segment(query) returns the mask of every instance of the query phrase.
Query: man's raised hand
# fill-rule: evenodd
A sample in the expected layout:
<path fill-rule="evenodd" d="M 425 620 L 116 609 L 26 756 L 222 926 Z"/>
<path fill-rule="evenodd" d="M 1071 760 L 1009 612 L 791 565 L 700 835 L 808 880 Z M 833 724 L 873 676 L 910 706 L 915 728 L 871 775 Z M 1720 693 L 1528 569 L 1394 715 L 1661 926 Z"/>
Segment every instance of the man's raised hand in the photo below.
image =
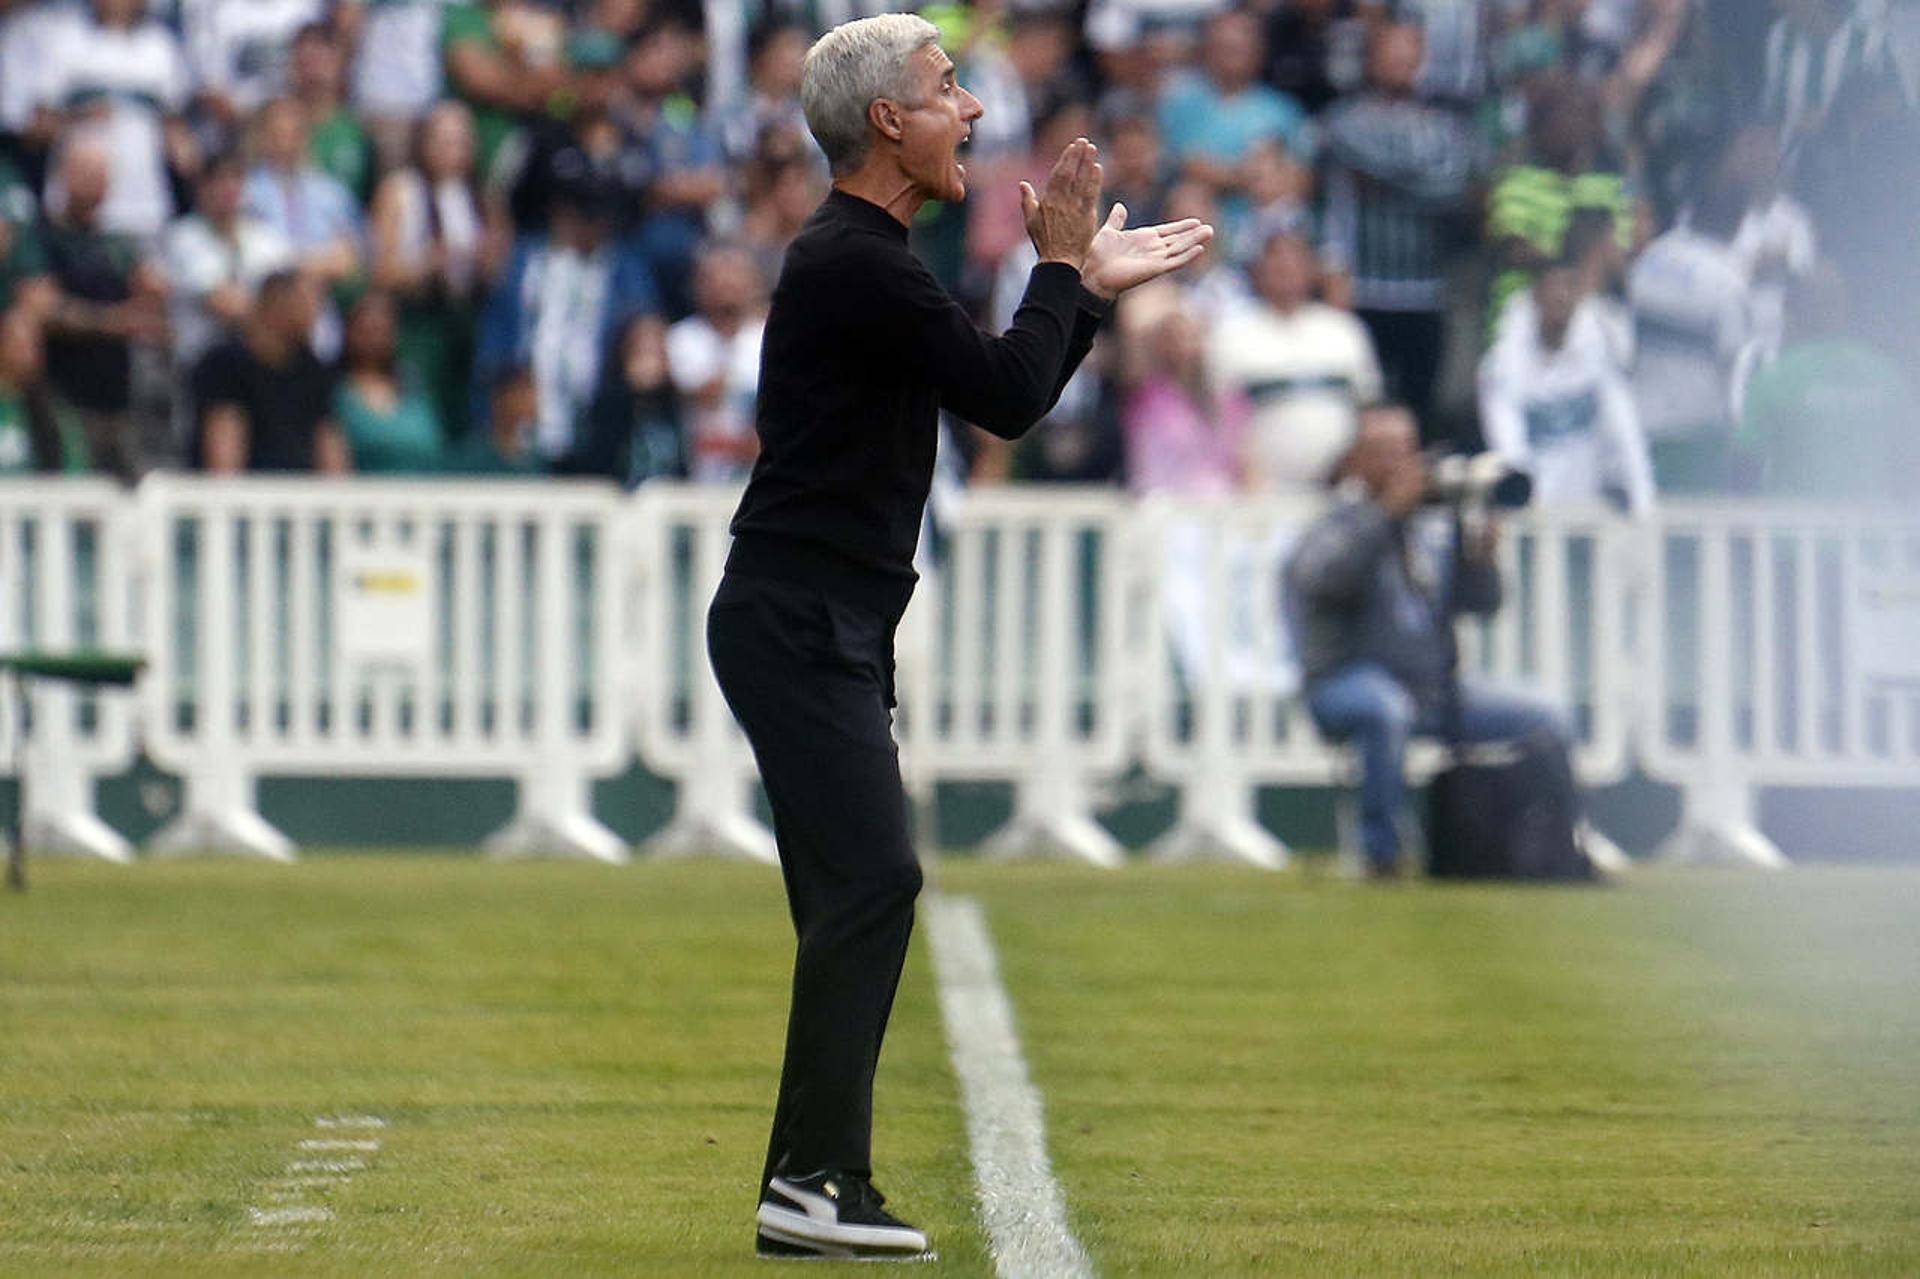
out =
<path fill-rule="evenodd" d="M 1044 191 L 1037 194 L 1028 182 L 1020 182 L 1025 227 L 1042 262 L 1063 262 L 1084 271 L 1098 225 L 1097 209 L 1103 174 L 1093 143 L 1081 137 L 1068 145 L 1046 179 Z"/>
<path fill-rule="evenodd" d="M 1094 238 L 1081 272 L 1086 289 L 1109 301 L 1120 293 L 1193 262 L 1201 256 L 1214 233 L 1213 227 L 1194 218 L 1147 227 L 1124 229 L 1127 213 L 1124 204 L 1116 204 Z"/>

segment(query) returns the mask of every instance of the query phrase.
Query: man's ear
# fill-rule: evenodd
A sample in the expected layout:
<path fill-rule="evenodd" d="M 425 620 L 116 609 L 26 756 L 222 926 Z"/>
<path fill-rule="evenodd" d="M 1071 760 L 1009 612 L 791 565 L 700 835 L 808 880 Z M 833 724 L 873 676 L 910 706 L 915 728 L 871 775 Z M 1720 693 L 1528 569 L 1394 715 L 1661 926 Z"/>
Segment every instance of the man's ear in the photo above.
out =
<path fill-rule="evenodd" d="M 897 142 L 901 140 L 904 130 L 902 114 L 897 104 L 887 99 L 881 98 L 873 101 L 869 106 L 869 121 L 881 134 L 889 139 Z"/>

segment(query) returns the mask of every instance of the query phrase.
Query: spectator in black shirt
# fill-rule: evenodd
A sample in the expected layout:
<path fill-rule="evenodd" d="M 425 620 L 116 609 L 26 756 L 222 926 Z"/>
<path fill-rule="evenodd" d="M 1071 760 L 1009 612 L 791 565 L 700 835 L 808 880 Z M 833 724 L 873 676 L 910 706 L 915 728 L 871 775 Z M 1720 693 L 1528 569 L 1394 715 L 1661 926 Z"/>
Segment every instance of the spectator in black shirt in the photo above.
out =
<path fill-rule="evenodd" d="M 680 402 L 669 374 L 666 325 L 659 315 L 643 312 L 623 327 L 612 357 L 603 362 L 600 387 L 591 410 L 586 437 L 579 448 L 562 461 L 559 469 L 566 473 L 607 476 L 632 489 L 651 480 L 684 479 L 688 473 L 688 453 Z"/>
<path fill-rule="evenodd" d="M 102 228 L 99 218 L 111 184 L 110 160 L 103 143 L 84 133 L 75 139 L 61 158 L 60 175 L 66 194 L 65 208 L 42 227 L 41 236 L 50 275 L 59 295 L 46 324 L 47 377 L 60 407 L 79 423 L 94 467 L 132 483 L 154 460 L 143 457 L 133 407 L 133 344 L 138 341 L 160 342 L 167 333 L 164 283 L 145 261 L 134 239 Z"/>
<path fill-rule="evenodd" d="M 1351 86 L 1336 84 L 1332 67 L 1337 29 L 1351 7 L 1342 0 L 1283 0 L 1267 16 L 1267 64 L 1264 78 L 1268 84 L 1296 99 L 1310 114 L 1317 114 Z"/>
<path fill-rule="evenodd" d="M 1100 165 L 1085 138 L 1068 146 L 1039 193 L 1022 183 L 1025 222 L 1039 258 L 1007 334 L 985 336 L 907 247 L 907 227 L 926 200 L 964 200 L 967 176 L 955 155 L 983 108 L 958 82 L 933 24 L 912 15 L 886 15 L 839 26 L 810 50 L 803 69 L 802 105 L 835 175 L 835 189 L 789 249 L 766 324 L 757 414 L 761 451 L 734 523 L 736 541 L 709 616 L 709 652 L 723 691 L 753 746 L 770 802 L 798 945 L 786 1055 L 757 1216 L 762 1255 L 912 1257 L 927 1248 L 925 1236 L 885 1212 L 871 1182 L 872 1083 L 921 884 L 891 730 L 893 632 L 915 582 L 912 564 L 932 475 L 938 414 L 943 408 L 1005 438 L 1018 437 L 1048 410 L 1086 352 L 1111 297 L 1199 257 L 1212 230 L 1197 222 L 1125 232 L 1123 206 L 1099 227 Z"/>
<path fill-rule="evenodd" d="M 346 473 L 350 468 L 349 448 L 332 415 L 334 376 L 312 353 L 308 340 L 320 306 L 317 284 L 298 271 L 275 272 L 262 282 L 242 338 L 212 348 L 196 369 L 193 386 L 197 428 L 193 456 L 198 467 L 211 473 L 274 472 Z"/>

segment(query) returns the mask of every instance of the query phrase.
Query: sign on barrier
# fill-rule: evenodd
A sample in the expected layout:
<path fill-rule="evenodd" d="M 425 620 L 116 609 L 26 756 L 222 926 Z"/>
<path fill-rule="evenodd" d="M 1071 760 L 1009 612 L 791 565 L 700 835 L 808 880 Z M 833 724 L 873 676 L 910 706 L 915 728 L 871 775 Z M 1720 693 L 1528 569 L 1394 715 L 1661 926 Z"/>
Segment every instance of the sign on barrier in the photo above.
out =
<path fill-rule="evenodd" d="M 488 842 L 497 854 L 549 852 L 621 861 L 625 848 L 589 813 L 590 780 L 616 772 L 628 757 L 613 643 L 622 630 L 615 576 L 623 559 L 620 497 L 612 487 L 581 483 L 276 480 L 160 476 L 141 486 L 152 673 L 144 685 L 148 743 L 155 760 L 185 778 L 183 812 L 153 842 L 158 851 L 222 848 L 286 858 L 292 845 L 254 809 L 254 783 L 263 775 L 513 776 L 521 786 L 515 819 Z"/>

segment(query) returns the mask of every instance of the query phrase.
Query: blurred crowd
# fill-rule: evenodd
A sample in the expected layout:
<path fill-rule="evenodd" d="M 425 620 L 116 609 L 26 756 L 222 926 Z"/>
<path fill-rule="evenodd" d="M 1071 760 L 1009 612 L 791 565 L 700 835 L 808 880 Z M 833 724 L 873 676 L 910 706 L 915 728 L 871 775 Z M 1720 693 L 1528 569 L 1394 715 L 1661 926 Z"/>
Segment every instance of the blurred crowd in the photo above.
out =
<path fill-rule="evenodd" d="M 957 0 L 924 8 L 987 110 L 968 146 L 969 201 L 921 211 L 915 247 L 985 326 L 1005 325 L 1031 266 L 1017 195 L 1077 135 L 1100 143 L 1109 193 L 1137 223 L 1200 215 L 1221 231 L 1202 266 L 1130 296 L 1046 422 L 1012 446 L 950 422 L 949 465 L 973 482 L 1093 482 L 1201 496 L 1317 486 L 1347 447 L 1364 404 L 1405 403 L 1433 446 L 1496 449 L 1533 472 L 1542 501 L 1606 499 L 1641 512 L 1663 493 L 1748 492 L 1868 499 L 1916 492 L 1916 399 L 1908 371 L 1920 343 L 1920 0 Z M 0 471 L 92 471 L 132 481 L 153 468 L 739 480 L 752 465 L 760 329 L 785 245 L 825 194 L 828 178 L 798 105 L 802 57 L 815 34 L 887 0 L 0 0 Z"/>

